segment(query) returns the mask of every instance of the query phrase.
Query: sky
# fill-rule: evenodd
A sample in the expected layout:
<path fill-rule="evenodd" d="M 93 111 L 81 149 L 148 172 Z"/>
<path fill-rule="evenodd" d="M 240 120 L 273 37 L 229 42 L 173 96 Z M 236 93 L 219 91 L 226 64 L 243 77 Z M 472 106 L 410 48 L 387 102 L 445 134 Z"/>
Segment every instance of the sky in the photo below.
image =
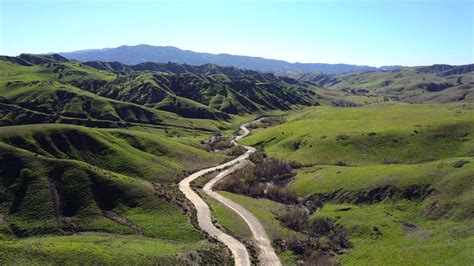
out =
<path fill-rule="evenodd" d="M 264 57 L 292 62 L 317 63 L 342 63 L 377 66 L 388 65 L 428 65 L 437 63 L 458 64 L 474 63 L 474 0 L 357 0 L 275 1 L 265 0 L 205 1 L 177 0 L 173 1 L 129 0 L 110 1 L 106 0 L 0 0 L 0 55 L 17 55 L 21 53 L 38 53 L 59 52 L 143 44 L 162 46 L 175 46 L 179 48 L 198 52 L 223 53 Z"/>

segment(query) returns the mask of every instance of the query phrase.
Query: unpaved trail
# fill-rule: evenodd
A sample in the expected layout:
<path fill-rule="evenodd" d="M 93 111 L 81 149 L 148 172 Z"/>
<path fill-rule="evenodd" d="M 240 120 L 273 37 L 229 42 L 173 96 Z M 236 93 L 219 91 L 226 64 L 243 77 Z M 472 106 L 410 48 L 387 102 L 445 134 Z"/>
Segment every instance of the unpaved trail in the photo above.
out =
<path fill-rule="evenodd" d="M 205 193 L 234 211 L 243 218 L 251 230 L 253 237 L 257 244 L 259 249 L 259 253 L 258 257 L 261 265 L 281 265 L 279 260 L 263 227 L 257 218 L 242 206 L 232 201 L 213 191 L 213 186 L 222 179 L 229 174 L 245 165 L 249 156 L 256 151 L 254 147 L 244 146 L 248 150 L 243 154 L 233 160 L 223 164 L 196 172 L 182 180 L 179 184 L 179 188 L 194 205 L 197 211 L 197 215 L 199 226 L 210 235 L 226 245 L 231 251 L 234 257 L 236 265 L 250 265 L 250 257 L 246 248 L 240 241 L 216 228 L 212 223 L 211 212 L 209 207 L 199 195 L 191 189 L 190 183 L 201 176 L 210 172 L 227 168 L 209 181 L 203 188 Z M 244 124 L 240 127 L 243 133 L 235 137 L 233 141 L 234 143 L 249 134 L 247 126 L 251 123 L 261 120 L 262 118 L 255 121 Z"/>

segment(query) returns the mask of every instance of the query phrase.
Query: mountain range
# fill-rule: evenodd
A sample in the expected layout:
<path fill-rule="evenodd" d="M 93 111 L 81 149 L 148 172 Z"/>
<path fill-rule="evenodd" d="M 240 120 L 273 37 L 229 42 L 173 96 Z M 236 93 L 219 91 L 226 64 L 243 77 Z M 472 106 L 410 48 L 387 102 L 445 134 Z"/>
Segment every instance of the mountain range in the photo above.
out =
<path fill-rule="evenodd" d="M 319 72 L 329 74 L 345 73 L 350 72 L 365 71 L 393 70 L 402 68 L 402 66 L 385 66 L 378 68 L 369 66 L 365 66 L 346 64 L 304 63 L 290 63 L 282 60 L 268 59 L 260 57 L 242 56 L 238 55 L 202 53 L 185 50 L 170 46 L 154 46 L 142 44 L 141 45 L 129 46 L 124 45 L 116 48 L 93 49 L 59 53 L 64 57 L 81 61 L 100 61 L 111 62 L 115 61 L 132 65 L 147 62 L 155 62 L 164 63 L 171 62 L 175 63 L 195 65 L 214 64 L 222 66 L 232 66 L 244 69 L 282 73 L 298 73 Z"/>

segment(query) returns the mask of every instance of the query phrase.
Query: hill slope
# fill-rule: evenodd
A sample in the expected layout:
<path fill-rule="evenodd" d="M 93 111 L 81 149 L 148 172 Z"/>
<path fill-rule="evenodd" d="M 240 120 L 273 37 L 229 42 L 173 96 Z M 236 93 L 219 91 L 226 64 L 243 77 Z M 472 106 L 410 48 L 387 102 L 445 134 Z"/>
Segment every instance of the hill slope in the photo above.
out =
<path fill-rule="evenodd" d="M 380 102 L 400 101 L 410 103 L 437 103 L 474 101 L 474 64 L 458 66 L 439 65 L 405 68 L 401 70 L 377 72 L 365 72 L 341 74 L 337 75 L 315 74 L 306 74 L 300 75 L 297 79 L 301 81 L 313 83 L 320 86 L 324 86 L 329 92 L 342 94 L 343 98 L 347 101 L 351 101 L 355 104 L 362 104 Z"/>
<path fill-rule="evenodd" d="M 0 164 L 9 166 L 0 168 L 0 261 L 4 263 L 23 262 L 54 263 L 91 261 L 106 264 L 121 262 L 156 264 L 175 264 L 182 259 L 187 260 L 188 253 L 204 262 L 221 264 L 228 254 L 218 245 L 209 243 L 201 233 L 192 225 L 191 208 L 178 192 L 174 182 L 187 172 L 221 162 L 226 157 L 202 151 L 196 140 L 192 142 L 185 138 L 166 137 L 154 129 L 154 134 L 124 129 L 94 129 L 70 125 L 49 124 L 45 125 L 27 125 L 2 127 L 0 134 Z M 80 250 L 88 246 L 88 256 Z M 21 253 L 21 258 L 11 255 Z"/>
<path fill-rule="evenodd" d="M 317 96 L 308 85 L 292 79 L 279 77 L 272 74 L 262 74 L 258 72 L 241 70 L 231 67 L 220 67 L 213 65 L 205 65 L 197 67 L 175 64 L 146 63 L 141 65 L 129 66 L 118 63 L 91 62 L 82 64 L 76 61 L 70 61 L 58 55 L 28 55 L 24 54 L 17 57 L 0 57 L 0 103 L 4 108 L 0 115 L 1 124 L 47 123 L 56 122 L 108 127 L 127 126 L 131 124 L 143 124 L 151 126 L 162 126 L 167 125 L 194 128 L 209 129 L 215 128 L 215 121 L 229 121 L 233 115 L 268 112 L 274 110 L 288 110 L 299 105 L 318 105 Z M 199 122 L 192 119 L 208 119 Z"/>
<path fill-rule="evenodd" d="M 399 104 L 350 108 L 315 107 L 296 112 L 287 117 L 287 123 L 259 130 L 241 141 L 246 144 L 260 146 L 268 155 L 289 161 L 295 161 L 302 164 L 293 178 L 274 183 L 298 199 L 297 205 L 310 213 L 310 221 L 332 221 L 344 228 L 352 247 L 338 253 L 336 259 L 345 264 L 440 264 L 469 264 L 472 260 L 474 237 L 472 232 L 474 214 L 471 207 L 474 203 L 474 138 L 474 111 L 472 103 L 440 104 L 419 105 Z M 262 207 L 255 211 L 268 213 L 261 216 L 274 223 L 282 223 L 278 219 L 280 213 L 273 213 Z M 262 200 L 241 197 L 241 204 L 255 206 Z M 300 215 L 293 219 L 293 228 L 302 219 Z M 323 239 L 329 246 L 336 244 Z"/>

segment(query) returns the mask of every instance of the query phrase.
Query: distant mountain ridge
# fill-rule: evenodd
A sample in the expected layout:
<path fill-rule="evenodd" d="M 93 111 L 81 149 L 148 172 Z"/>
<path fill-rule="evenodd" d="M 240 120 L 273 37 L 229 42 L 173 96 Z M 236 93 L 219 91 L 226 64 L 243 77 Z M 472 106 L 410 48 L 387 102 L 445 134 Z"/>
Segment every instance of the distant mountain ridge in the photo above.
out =
<path fill-rule="evenodd" d="M 22 54 L 16 57 L 0 56 L 0 125 L 10 125 L 22 123 L 50 123 L 55 122 L 79 124 L 89 126 L 120 127 L 132 123 L 158 126 L 178 124 L 187 127 L 201 127 L 186 119 L 205 119 L 217 121 L 229 121 L 233 115 L 259 114 L 272 110 L 286 111 L 298 106 L 310 106 L 319 105 L 318 94 L 313 90 L 315 86 L 292 78 L 250 70 L 242 70 L 235 67 L 224 67 L 212 64 L 197 66 L 185 64 L 148 62 L 135 65 L 128 65 L 117 62 L 103 62 L 99 61 L 81 62 L 69 60 L 58 54 L 39 55 L 29 54 Z"/>
<path fill-rule="evenodd" d="M 243 69 L 247 69 L 261 71 L 267 71 L 285 73 L 297 72 L 301 73 L 314 72 L 319 72 L 328 74 L 332 74 L 361 71 L 377 71 L 385 69 L 375 67 L 344 64 L 306 63 L 290 63 L 282 60 L 268 59 L 257 57 L 223 54 L 200 53 L 169 46 L 154 46 L 142 44 L 134 46 L 121 46 L 116 48 L 94 49 L 60 53 L 63 56 L 69 59 L 74 59 L 85 62 L 88 61 L 98 61 L 111 62 L 115 61 L 129 65 L 133 65 L 148 62 L 155 62 L 164 63 L 171 62 L 175 63 L 195 65 L 214 64 L 222 66 L 232 66 Z M 389 69 L 399 68 L 401 66 L 394 66 Z"/>

